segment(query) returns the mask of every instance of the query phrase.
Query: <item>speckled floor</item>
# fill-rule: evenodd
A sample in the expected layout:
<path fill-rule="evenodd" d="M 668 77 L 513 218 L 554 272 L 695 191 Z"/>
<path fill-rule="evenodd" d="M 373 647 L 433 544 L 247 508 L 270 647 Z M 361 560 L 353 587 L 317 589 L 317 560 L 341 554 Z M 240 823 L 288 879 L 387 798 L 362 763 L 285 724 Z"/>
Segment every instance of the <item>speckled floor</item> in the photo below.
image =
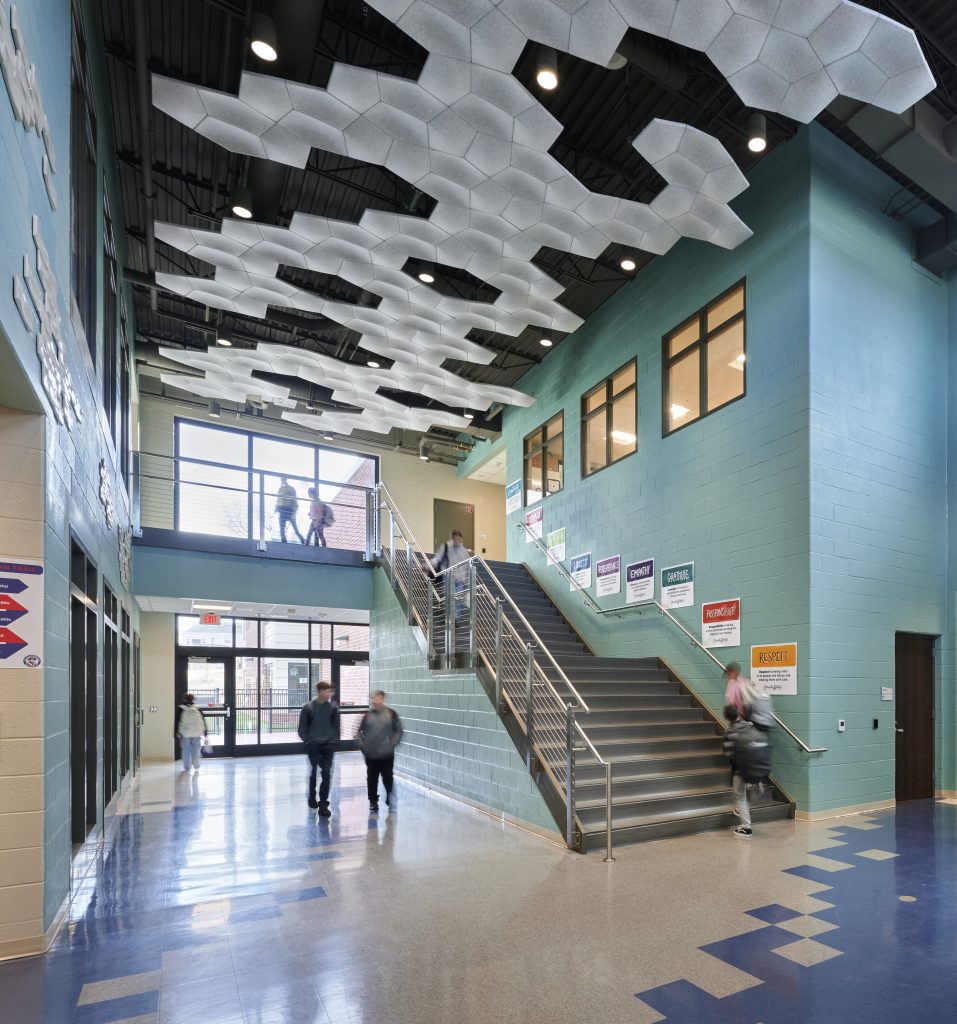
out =
<path fill-rule="evenodd" d="M 758 828 L 751 843 L 713 834 L 618 849 L 613 866 L 596 853 L 582 857 L 446 799 L 403 785 L 397 811 L 369 818 L 359 755 L 337 757 L 336 814 L 326 823 L 306 808 L 304 760 L 286 757 L 207 762 L 195 778 L 172 766 L 150 766 L 141 774 L 109 854 L 101 859 L 75 899 L 71 921 L 47 956 L 0 964 L 0 1021 L 23 1024 L 135 1022 L 139 1024 L 332 1024 L 347 1022 L 402 1024 L 551 1024 L 558 1021 L 783 1024 L 802 1021 L 878 1022 L 908 1020 L 917 1005 L 927 1020 L 947 1020 L 957 997 L 954 963 L 957 952 L 957 807 L 931 802 L 820 824 L 781 822 Z"/>

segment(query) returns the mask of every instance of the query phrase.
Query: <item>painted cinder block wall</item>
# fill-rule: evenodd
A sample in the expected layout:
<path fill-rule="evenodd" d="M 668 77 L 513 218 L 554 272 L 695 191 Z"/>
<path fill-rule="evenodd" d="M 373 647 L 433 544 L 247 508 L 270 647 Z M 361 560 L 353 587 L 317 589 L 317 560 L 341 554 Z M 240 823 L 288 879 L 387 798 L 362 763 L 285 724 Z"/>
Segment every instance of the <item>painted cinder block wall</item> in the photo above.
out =
<path fill-rule="evenodd" d="M 811 571 L 810 730 L 812 741 L 829 746 L 829 755 L 810 771 L 811 807 L 822 810 L 895 799 L 895 703 L 880 701 L 880 686 L 895 687 L 895 631 L 938 635 L 937 786 L 941 789 L 952 764 L 953 723 L 945 712 L 952 705 L 953 673 L 948 665 L 947 566 L 948 284 L 912 261 L 912 230 L 885 214 L 900 186 L 821 128 L 811 131 L 811 384 L 810 393 Z M 837 719 L 846 719 L 846 733 L 838 733 Z"/>
<path fill-rule="evenodd" d="M 555 823 L 477 676 L 468 672 L 442 673 L 429 671 L 383 570 L 375 571 L 374 603 L 370 618 L 370 686 L 387 692 L 387 701 L 401 716 L 404 728 L 403 741 L 397 750 L 396 769 L 400 774 L 419 783 L 459 797 L 486 810 L 558 836 Z"/>
<path fill-rule="evenodd" d="M 567 557 L 590 550 L 595 558 L 620 553 L 624 563 L 654 556 L 657 569 L 694 559 L 697 600 L 743 599 L 742 642 L 796 641 L 805 655 L 809 638 L 808 343 L 808 140 L 801 134 L 769 155 L 752 173 L 752 185 L 733 205 L 755 235 L 733 253 L 688 239 L 645 268 L 521 382 L 538 400 L 530 410 L 506 409 L 504 423 L 509 481 L 521 477 L 523 437 L 558 411 L 565 410 L 565 490 L 544 500 L 544 530 L 567 527 Z M 740 279 L 747 279 L 747 397 L 668 437 L 662 438 L 661 337 Z M 600 619 L 563 585 L 535 547 L 525 543 L 517 528 L 524 512 L 509 515 L 509 558 L 529 561 L 596 652 L 606 656 L 662 656 L 717 711 L 723 703 L 720 670 L 655 612 Z M 583 480 L 580 455 L 580 396 L 632 357 L 638 357 L 638 453 Z M 791 747 L 780 744 L 777 775 L 800 806 L 809 800 L 805 774 Z M 798 733 L 806 731 L 808 708 L 806 659 L 801 658 L 798 695 L 779 699 L 779 711 Z M 698 607 L 675 612 L 692 632 L 698 633 Z M 748 660 L 743 648 L 718 652 L 722 660 Z M 605 607 L 624 603 L 624 593 L 601 601 Z"/>
<path fill-rule="evenodd" d="M 22 874 L 9 869 L 15 858 L 5 857 L 0 879 L 0 956 L 33 951 L 43 944 L 70 891 L 71 847 L 69 824 L 69 553 L 71 532 L 85 546 L 100 571 L 100 596 L 105 581 L 137 622 L 136 604 L 119 579 L 118 529 L 129 524 L 128 499 L 102 405 L 102 189 L 111 193 L 118 268 L 124 267 L 122 209 L 116 188 L 113 140 L 102 58 L 99 12 L 90 5 L 84 14 L 97 112 L 97 361 L 92 360 L 86 342 L 78 340 L 70 308 L 70 136 L 71 6 L 69 0 L 35 0 L 17 5 L 29 58 L 34 65 L 56 155 L 58 210 L 51 210 L 41 174 L 42 140 L 16 122 L 5 87 L 0 83 L 0 176 L 3 210 L 0 225 L 0 339 L 4 367 L 3 394 L 6 405 L 42 415 L 42 445 L 24 435 L 14 416 L 0 420 L 0 440 L 7 463 L 20 473 L 5 476 L 39 496 L 42 506 L 42 546 L 21 553 L 45 558 L 45 667 L 35 670 L 0 669 L 0 685 L 24 698 L 17 715 L 4 715 L 6 722 L 33 718 L 35 735 L 28 740 L 37 748 L 13 767 L 39 773 L 28 780 L 0 778 L 0 851 L 29 851 L 43 881 L 14 893 Z M 57 423 L 41 385 L 35 333 L 27 332 L 14 303 L 12 283 L 25 257 L 36 266 L 30 218 L 36 214 L 57 280 L 66 358 L 84 420 L 71 431 Z M 5 554 L 17 554 L 31 515 L 31 501 L 5 503 L 0 511 Z M 118 522 L 108 529 L 99 499 L 101 458 L 105 461 Z M 99 657 L 100 732 L 102 736 L 102 661 Z"/>

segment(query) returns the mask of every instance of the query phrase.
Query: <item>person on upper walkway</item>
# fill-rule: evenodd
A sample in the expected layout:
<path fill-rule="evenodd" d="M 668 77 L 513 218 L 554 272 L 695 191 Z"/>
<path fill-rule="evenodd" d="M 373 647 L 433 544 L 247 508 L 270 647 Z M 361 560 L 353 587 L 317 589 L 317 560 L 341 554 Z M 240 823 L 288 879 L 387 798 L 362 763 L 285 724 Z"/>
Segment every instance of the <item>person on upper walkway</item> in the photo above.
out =
<path fill-rule="evenodd" d="M 275 508 L 278 519 L 281 543 L 287 543 L 287 529 L 290 525 L 301 543 L 306 544 L 305 540 L 298 527 L 296 519 L 298 507 L 298 496 L 294 487 L 288 482 L 288 478 L 284 474 L 280 479 L 280 486 L 277 492 L 277 498 Z"/>

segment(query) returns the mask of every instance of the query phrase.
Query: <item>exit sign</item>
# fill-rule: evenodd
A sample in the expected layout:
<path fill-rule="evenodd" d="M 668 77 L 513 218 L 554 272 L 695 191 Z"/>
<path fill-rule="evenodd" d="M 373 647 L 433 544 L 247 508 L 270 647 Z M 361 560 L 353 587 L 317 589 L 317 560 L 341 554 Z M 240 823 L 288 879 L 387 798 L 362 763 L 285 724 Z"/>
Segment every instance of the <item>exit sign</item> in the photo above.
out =
<path fill-rule="evenodd" d="M 203 625 L 215 626 L 219 626 L 219 615 L 214 612 L 208 612 L 203 614 L 202 621 Z"/>

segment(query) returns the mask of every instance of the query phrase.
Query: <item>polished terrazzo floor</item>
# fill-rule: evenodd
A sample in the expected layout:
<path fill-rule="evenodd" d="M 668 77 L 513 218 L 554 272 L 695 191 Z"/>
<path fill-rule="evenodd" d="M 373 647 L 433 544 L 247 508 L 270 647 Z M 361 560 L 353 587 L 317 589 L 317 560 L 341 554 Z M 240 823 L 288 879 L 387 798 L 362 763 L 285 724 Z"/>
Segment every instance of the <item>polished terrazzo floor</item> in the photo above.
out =
<path fill-rule="evenodd" d="M 47 956 L 0 964 L 0 1020 L 6 1024 L 340 1024 L 594 1023 L 781 1024 L 836 1021 L 845 1024 L 954 1019 L 957 983 L 957 806 L 932 801 L 821 824 L 782 822 L 759 828 L 750 844 L 718 833 L 619 849 L 613 866 L 594 853 L 584 858 L 448 800 L 403 786 L 397 812 L 369 818 L 361 761 L 352 755 L 337 757 L 336 816 L 324 823 L 306 809 L 304 763 L 297 757 L 208 762 L 193 779 L 171 766 L 150 766 L 141 774 L 110 846 L 76 896 L 69 924 Z"/>

